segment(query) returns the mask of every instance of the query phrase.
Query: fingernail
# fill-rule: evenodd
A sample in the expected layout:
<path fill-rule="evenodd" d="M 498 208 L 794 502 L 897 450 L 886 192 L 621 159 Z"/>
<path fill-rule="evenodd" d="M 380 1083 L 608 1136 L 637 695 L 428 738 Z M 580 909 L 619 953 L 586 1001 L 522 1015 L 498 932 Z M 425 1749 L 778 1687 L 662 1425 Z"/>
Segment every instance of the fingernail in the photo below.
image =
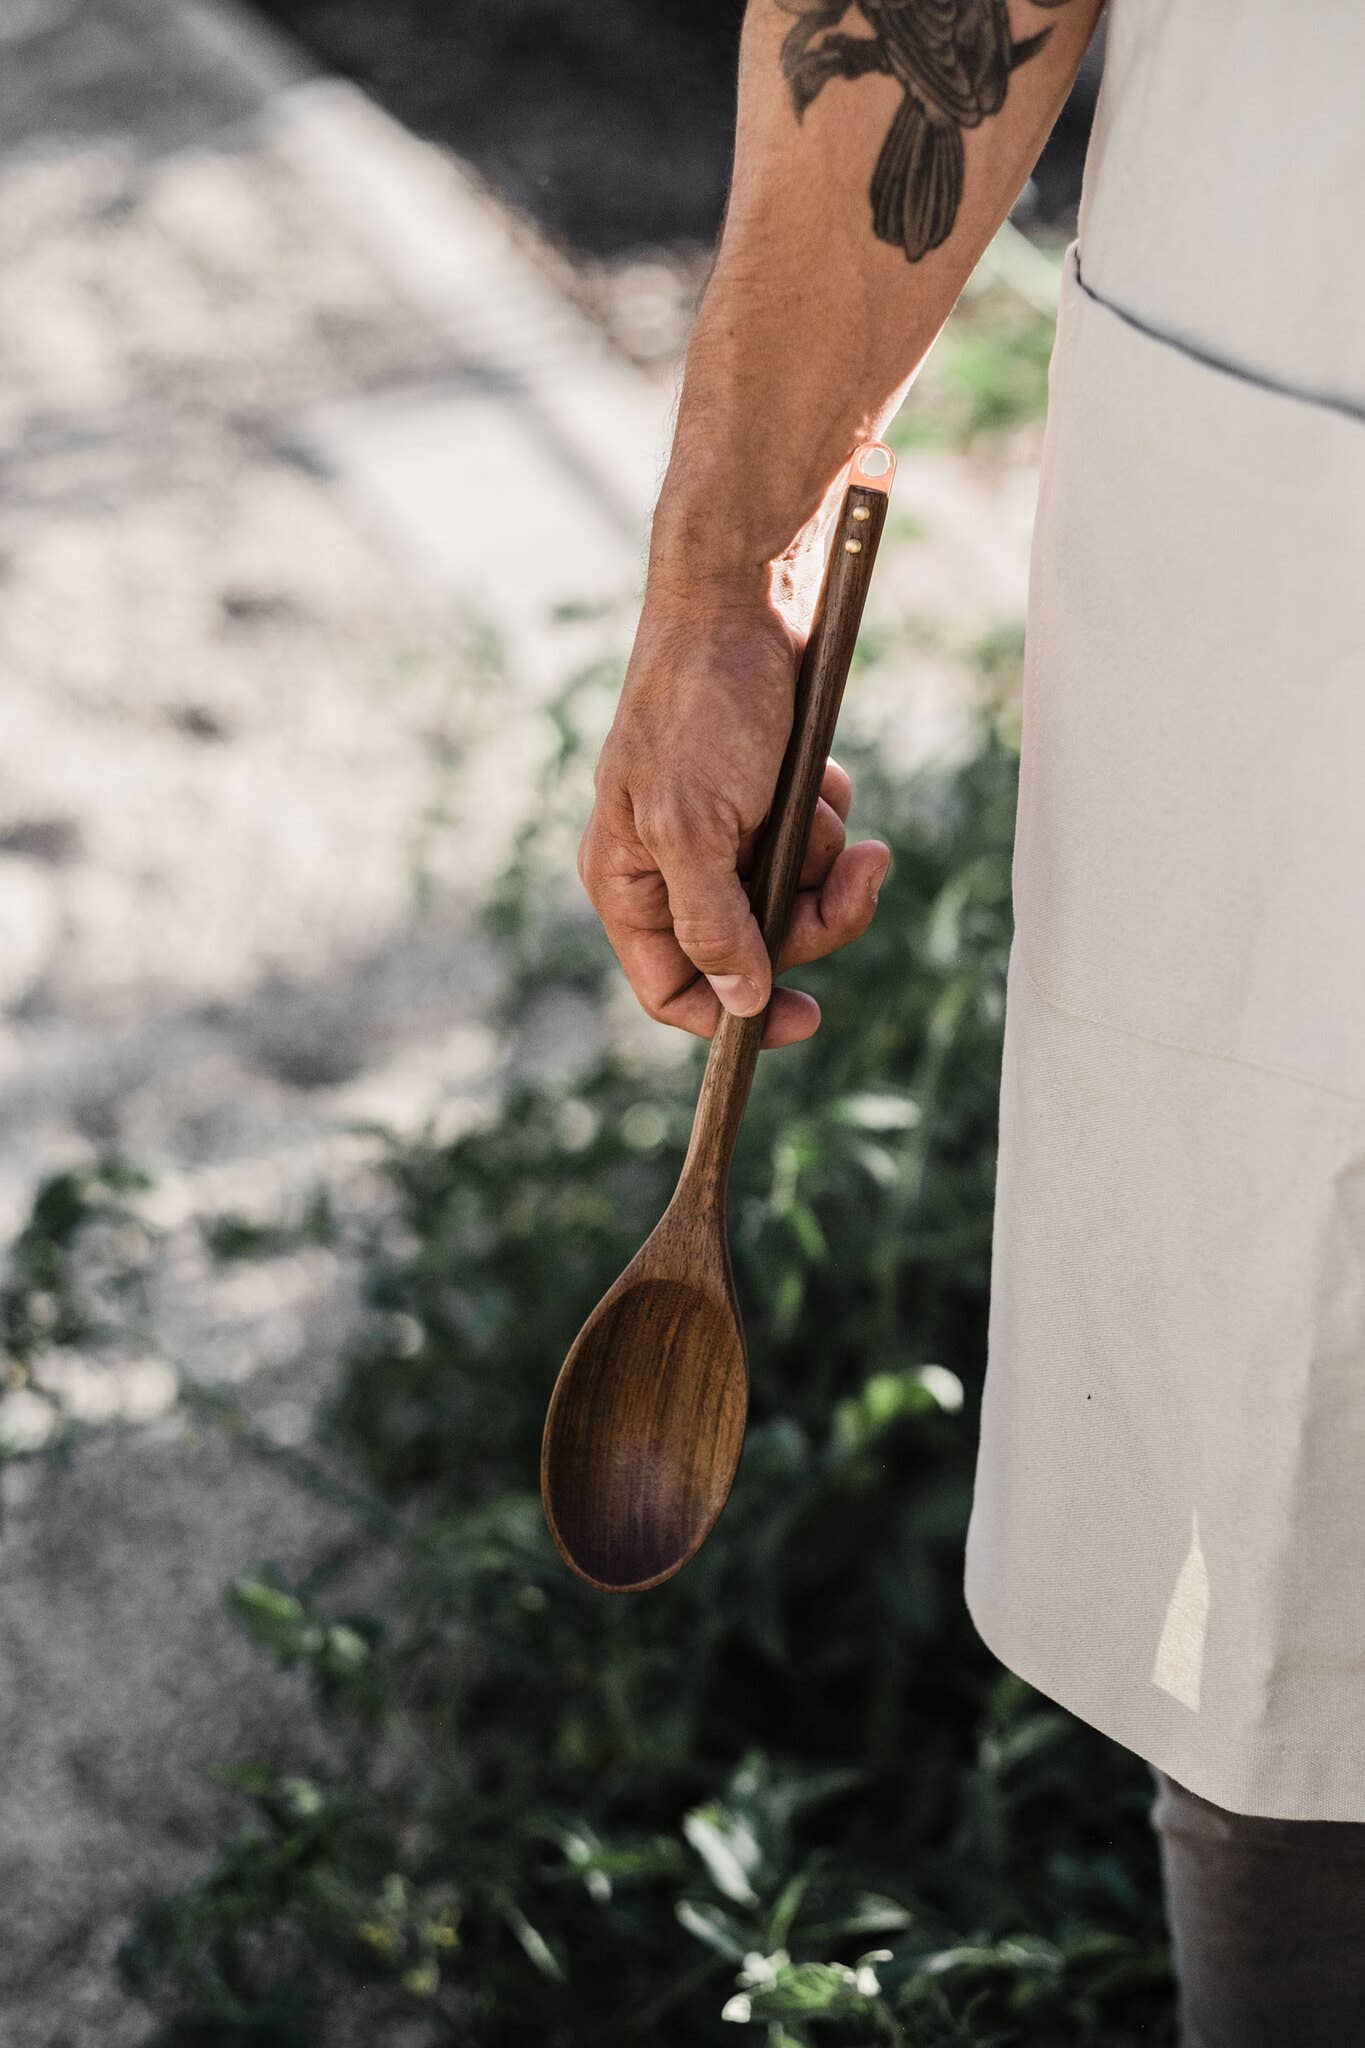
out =
<path fill-rule="evenodd" d="M 889 871 L 889 862 L 880 872 L 872 877 L 869 883 L 869 894 L 871 906 L 875 911 L 878 901 L 880 892 Z"/>
<path fill-rule="evenodd" d="M 707 979 L 725 1009 L 733 1014 L 744 1017 L 754 1015 L 761 1008 L 761 998 L 756 985 L 745 975 L 707 975 Z"/>

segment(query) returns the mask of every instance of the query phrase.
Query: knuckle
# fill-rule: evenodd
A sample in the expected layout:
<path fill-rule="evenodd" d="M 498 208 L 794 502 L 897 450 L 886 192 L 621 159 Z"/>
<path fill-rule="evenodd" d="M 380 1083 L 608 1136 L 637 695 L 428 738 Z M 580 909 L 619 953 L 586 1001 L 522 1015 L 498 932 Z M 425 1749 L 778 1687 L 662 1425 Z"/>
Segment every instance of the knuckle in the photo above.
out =
<path fill-rule="evenodd" d="M 732 809 L 715 793 L 697 781 L 676 781 L 644 791 L 635 804 L 637 828 L 646 844 L 680 851 L 737 841 Z"/>
<path fill-rule="evenodd" d="M 585 835 L 579 846 L 576 863 L 578 876 L 590 900 L 595 904 L 597 900 L 600 871 L 600 862 L 596 841 Z"/>
<path fill-rule="evenodd" d="M 727 957 L 733 950 L 741 934 L 742 920 L 738 914 L 722 910 L 688 912 L 674 917 L 674 935 L 683 951 L 695 961 L 716 961 Z"/>
<path fill-rule="evenodd" d="M 691 844 L 685 808 L 673 800 L 650 797 L 636 803 L 635 810 L 637 829 L 643 844 L 660 853 L 683 851 Z"/>

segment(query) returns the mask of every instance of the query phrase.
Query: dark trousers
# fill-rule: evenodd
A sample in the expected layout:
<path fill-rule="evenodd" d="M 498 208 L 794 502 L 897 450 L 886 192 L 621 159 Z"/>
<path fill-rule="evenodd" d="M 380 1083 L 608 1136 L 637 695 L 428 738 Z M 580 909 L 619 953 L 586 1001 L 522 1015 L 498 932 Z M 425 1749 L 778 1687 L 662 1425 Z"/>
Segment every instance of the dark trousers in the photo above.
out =
<path fill-rule="evenodd" d="M 1365 2043 L 1365 1822 L 1295 1821 L 1240 1816 L 1202 1799 L 1157 1770 L 1151 1817 L 1160 1845 L 1170 1928 L 1181 1998 L 1182 2048 L 1352 2048 Z"/>

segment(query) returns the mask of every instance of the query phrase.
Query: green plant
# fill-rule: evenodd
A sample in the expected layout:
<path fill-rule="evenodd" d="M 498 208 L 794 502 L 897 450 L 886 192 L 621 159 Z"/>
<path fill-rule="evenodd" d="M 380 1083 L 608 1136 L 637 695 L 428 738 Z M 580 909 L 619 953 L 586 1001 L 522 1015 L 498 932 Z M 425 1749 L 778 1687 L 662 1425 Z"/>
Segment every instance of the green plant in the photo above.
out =
<path fill-rule="evenodd" d="M 1028 296 L 1019 290 L 1014 271 L 1019 258 L 1012 236 L 994 261 L 983 262 L 955 315 L 924 366 L 914 404 L 901 412 L 892 434 L 900 449 L 980 446 L 990 453 L 990 436 L 1038 423 L 1044 416 L 1060 266 L 1059 252 L 1047 256 L 1024 243 L 1030 283 L 1038 288 Z"/>

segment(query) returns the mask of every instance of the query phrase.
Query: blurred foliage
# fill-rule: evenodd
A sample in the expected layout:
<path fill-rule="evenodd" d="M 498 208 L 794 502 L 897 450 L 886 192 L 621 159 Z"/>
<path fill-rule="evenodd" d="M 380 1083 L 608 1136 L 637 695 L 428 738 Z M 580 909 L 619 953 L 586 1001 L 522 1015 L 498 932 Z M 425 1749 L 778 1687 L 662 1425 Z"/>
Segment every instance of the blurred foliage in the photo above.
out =
<path fill-rule="evenodd" d="M 1049 367 L 1065 250 L 1059 243 L 1036 245 L 1006 221 L 992 241 L 918 379 L 914 401 L 900 413 L 892 431 L 893 443 L 902 451 L 933 447 L 976 448 L 990 457 L 996 452 L 1000 434 L 1037 428 L 1045 413 Z"/>
<path fill-rule="evenodd" d="M 1001 721 L 986 719 L 965 765 L 890 787 L 861 762 L 862 793 L 895 853 L 876 928 L 848 959 L 806 971 L 826 1019 L 814 1042 L 763 1061 L 736 1162 L 731 1234 L 751 1353 L 752 1420 L 740 1477 L 716 1535 L 678 1580 L 640 1599 L 600 1597 L 570 1578 L 549 1545 L 535 1488 L 543 1404 L 570 1337 L 667 1200 L 684 1148 L 701 1057 L 664 1070 L 608 1049 L 563 1093 L 518 1081 L 489 1123 L 452 1141 L 387 1146 L 396 1206 L 369 1253 L 373 1337 L 346 1363 L 326 1426 L 332 1452 L 394 1516 L 385 1549 L 369 1552 L 362 1600 L 343 1576 L 295 1586 L 267 1567 L 232 1589 L 232 1614 L 267 1656 L 310 1677 L 317 1729 L 298 1731 L 298 1764 L 234 1770 L 253 1816 L 202 1879 L 148 1910 L 123 1954 L 126 1975 L 164 2017 L 157 2043 L 328 2043 L 345 2015 L 376 2043 L 577 2048 L 755 2039 L 772 2048 L 884 2043 L 1152 2044 L 1174 2038 L 1145 1767 L 999 1669 L 974 1634 L 959 1592 L 984 1347 L 1016 760 Z M 611 955 L 590 926 L 557 953 L 530 833 L 490 913 L 514 960 L 515 1006 L 565 972 L 579 990 L 604 986 Z M 562 707 L 558 764 L 572 757 L 577 690 Z"/>
<path fill-rule="evenodd" d="M 126 1321 L 122 1300 L 140 1281 L 145 1227 L 133 1199 L 151 1184 L 145 1171 L 117 1158 L 107 1158 L 90 1167 L 69 1169 L 50 1176 L 38 1189 L 25 1225 L 10 1248 L 8 1270 L 0 1294 L 0 1342 L 8 1365 L 7 1386 L 23 1385 L 36 1358 L 57 1346 L 99 1343 L 111 1326 L 121 1331 Z M 96 1231 L 113 1240 L 122 1256 L 100 1260 L 104 1299 L 100 1301 L 92 1284 L 91 1237 Z"/>
<path fill-rule="evenodd" d="M 338 1231 L 331 1192 L 325 1183 L 317 1183 L 306 1195 L 294 1216 L 266 1221 L 231 1210 L 218 1213 L 203 1222 L 200 1230 L 207 1250 L 219 1261 L 232 1262 L 278 1256 L 306 1246 L 327 1245 L 336 1242 Z"/>
<path fill-rule="evenodd" d="M 101 1381 L 90 1362 L 107 1354 L 124 1360 L 144 1349 L 149 1316 L 144 1282 L 157 1231 L 141 1204 L 153 1182 L 144 1170 L 114 1155 L 53 1173 L 38 1186 L 24 1225 L 10 1246 L 0 1296 L 0 1468 L 32 1458 L 62 1461 L 92 1434 L 104 1435 L 115 1420 L 148 1419 L 134 1396 L 131 1415 L 118 1413 L 128 1402 L 107 1385 L 96 1406 L 100 1420 L 73 1411 L 67 1398 L 72 1364 L 88 1389 Z M 174 1398 L 174 1380 L 163 1366 L 165 1398 Z"/>

